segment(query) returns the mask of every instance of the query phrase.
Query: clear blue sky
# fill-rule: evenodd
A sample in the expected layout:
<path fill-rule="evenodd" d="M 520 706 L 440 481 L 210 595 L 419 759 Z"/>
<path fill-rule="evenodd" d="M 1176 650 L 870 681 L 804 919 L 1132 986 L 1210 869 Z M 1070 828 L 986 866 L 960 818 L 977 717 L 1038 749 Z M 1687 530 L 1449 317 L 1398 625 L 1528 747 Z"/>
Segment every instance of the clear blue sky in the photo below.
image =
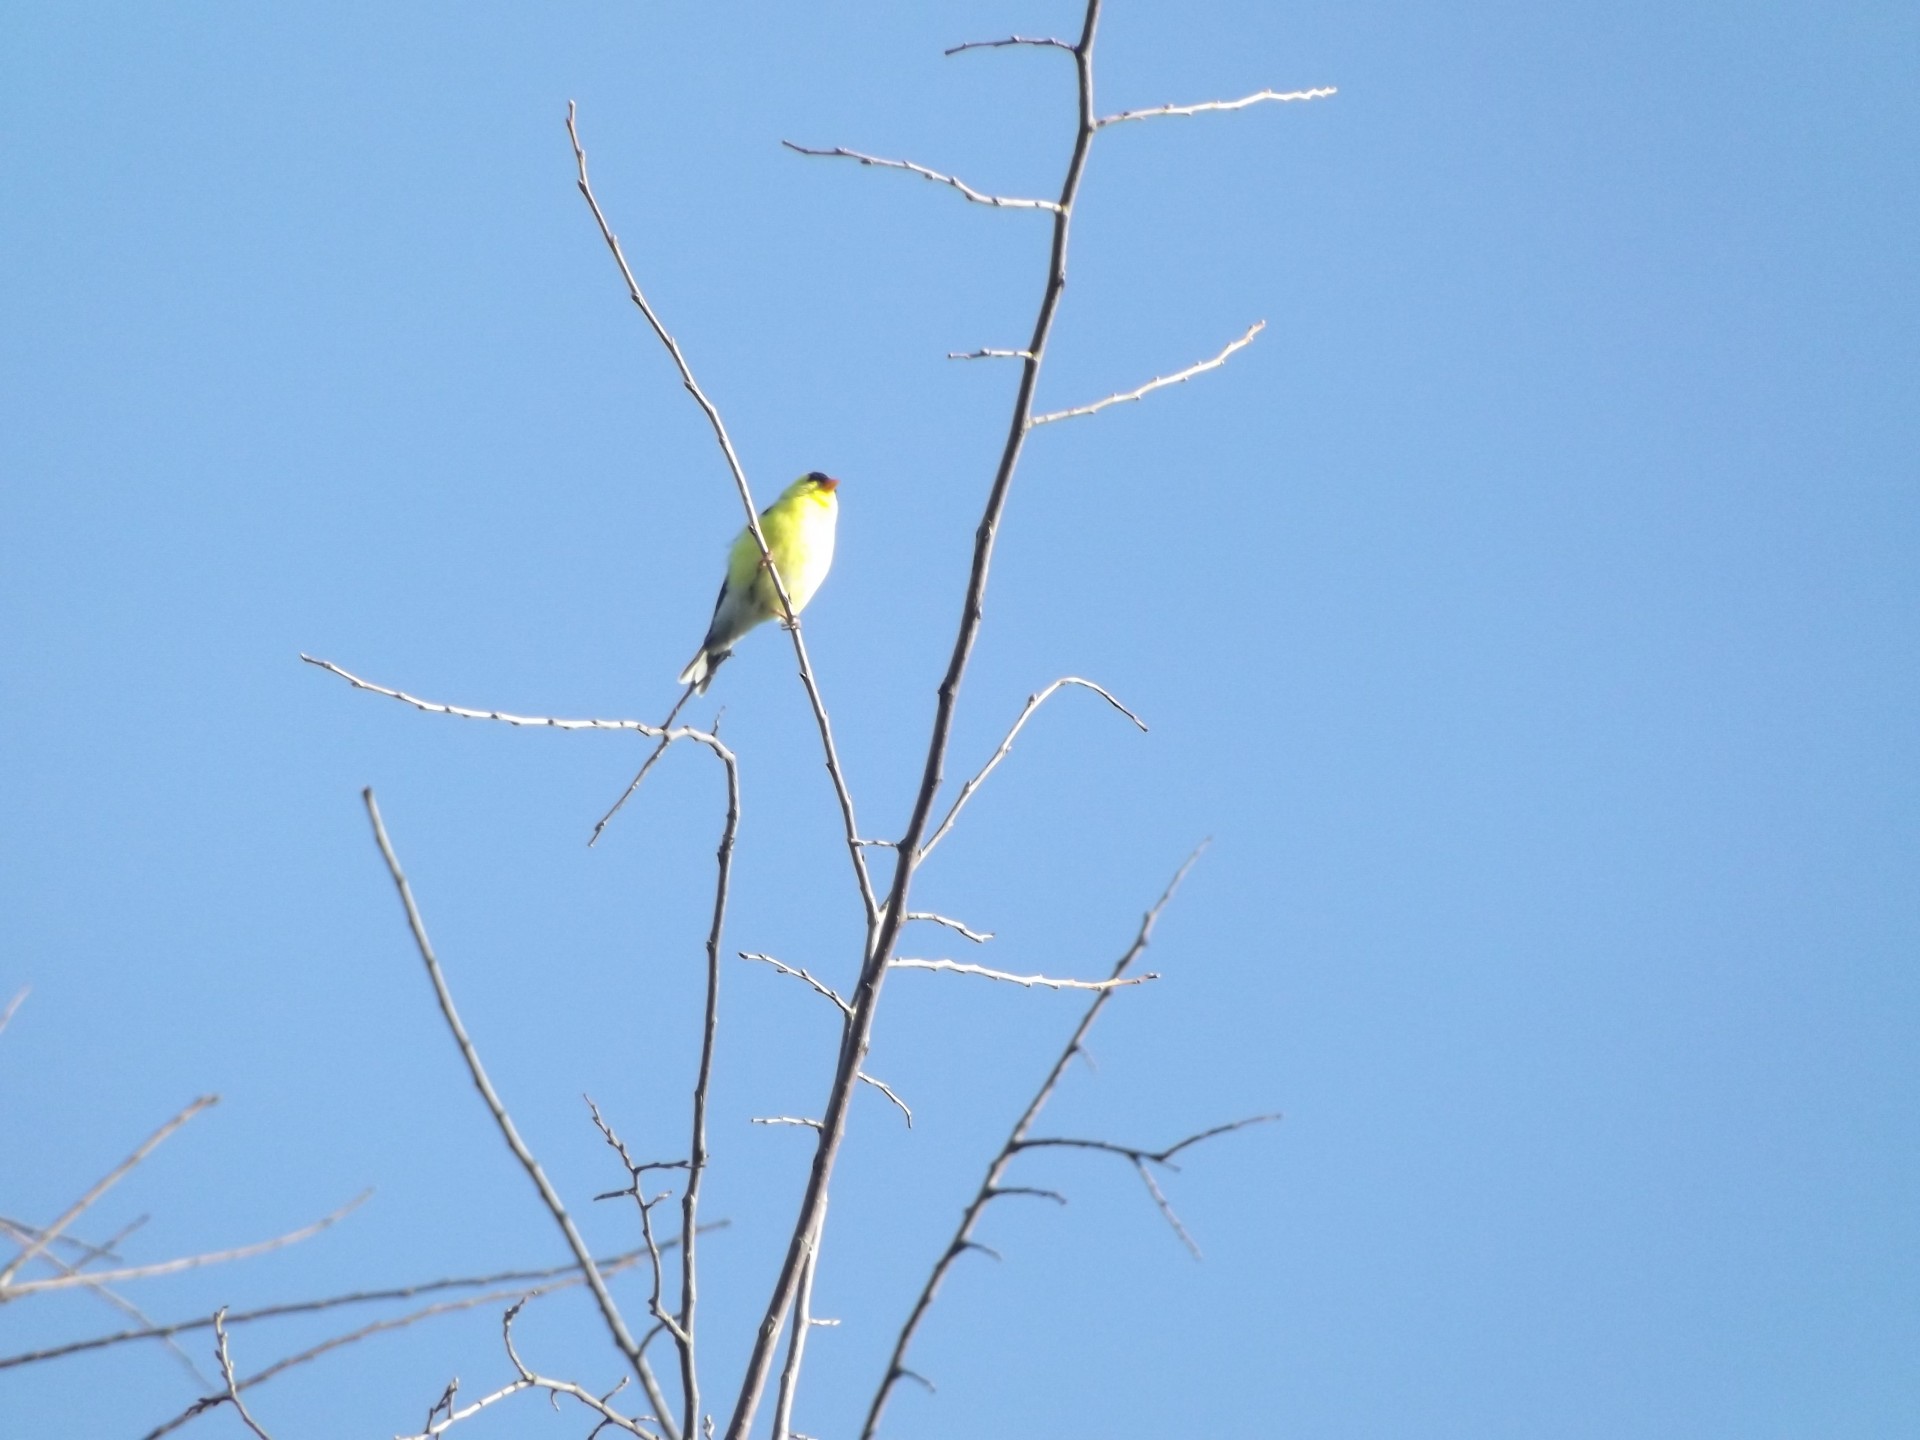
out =
<path fill-rule="evenodd" d="M 1096 974 L 1190 846 L 1214 837 L 1150 959 L 1165 979 L 1119 998 L 1058 1105 L 1055 1130 L 1155 1144 L 1253 1110 L 1287 1119 L 1197 1152 L 1167 1188 L 1208 1257 L 1194 1265 L 1123 1164 L 1042 1156 L 1026 1172 L 1074 1203 L 999 1211 L 935 1310 L 889 1436 L 1879 1437 L 1920 1431 L 1920 1107 L 1915 648 L 1920 19 L 1908 4 L 1113 4 L 1100 40 L 1101 109 L 1338 84 L 1335 100 L 1110 130 L 1095 145 L 1044 406 L 1075 405 L 1205 357 L 1261 317 L 1267 332 L 1219 374 L 1035 437 L 1013 498 L 953 756 L 977 765 L 1031 690 L 1065 672 L 1103 681 L 1150 722 L 1143 737 L 1084 694 L 1044 712 L 925 875 L 919 898 L 995 932 L 1007 968 Z M 377 1188 L 353 1219 L 295 1252 L 131 1290 L 158 1317 L 561 1259 L 559 1242 L 458 1070 L 367 832 L 357 788 L 375 785 L 472 1029 L 530 1139 L 606 1251 L 631 1243 L 630 1212 L 586 1199 L 621 1182 L 585 1119 L 583 1090 L 649 1155 L 681 1147 L 720 788 L 713 766 L 677 752 L 597 851 L 582 841 L 638 758 L 631 738 L 517 732 L 412 714 L 298 664 L 301 649 L 436 699 L 544 713 L 658 718 L 703 626 L 738 507 L 708 436 L 628 303 L 573 186 L 562 115 L 577 99 L 603 204 L 734 431 L 762 497 L 811 467 L 843 477 L 841 556 L 806 625 L 869 831 L 903 823 L 1014 371 L 942 356 L 1025 339 L 1044 264 L 1045 217 L 987 211 L 915 179 L 786 154 L 781 138 L 906 156 L 1011 194 L 1054 187 L 1071 125 L 1068 65 L 1046 52 L 939 53 L 963 39 L 1070 30 L 1073 5 L 75 5 L 24 2 L 0 16 L 0 992 L 34 988 L 0 1045 L 0 1213 L 45 1221 L 193 1095 L 223 1095 L 80 1227 L 96 1238 L 150 1213 L 126 1253 L 142 1261 L 269 1236 Z M 993 1148 L 1079 1013 L 1075 999 L 905 973 L 892 982 L 872 1063 L 916 1108 L 911 1134 L 876 1095 L 861 1100 L 829 1231 L 801 1430 L 848 1436 L 906 1306 Z M 808 1141 L 747 1117 L 817 1111 L 833 1025 L 797 986 L 732 962 L 712 1141 L 709 1389 L 724 1396 L 765 1293 Z M 859 929 L 824 775 L 786 646 L 766 631 L 745 643 L 706 703 L 742 756 L 747 804 L 728 942 L 846 978 Z M 254 1392 L 279 1440 L 415 1427 L 451 1374 L 476 1396 L 506 1375 L 490 1312 L 367 1343 Z M 139 1435 L 199 1390 L 162 1350 L 0 1373 L 7 1435 Z M 608 1387 L 618 1361 L 572 1298 L 522 1323 L 530 1361 Z M 0 1354 L 123 1323 L 79 1298 L 0 1309 Z M 524 1401 L 466 1435 L 579 1435 L 581 1422 Z M 243 1372 L 328 1331 L 292 1323 L 235 1334 Z"/>

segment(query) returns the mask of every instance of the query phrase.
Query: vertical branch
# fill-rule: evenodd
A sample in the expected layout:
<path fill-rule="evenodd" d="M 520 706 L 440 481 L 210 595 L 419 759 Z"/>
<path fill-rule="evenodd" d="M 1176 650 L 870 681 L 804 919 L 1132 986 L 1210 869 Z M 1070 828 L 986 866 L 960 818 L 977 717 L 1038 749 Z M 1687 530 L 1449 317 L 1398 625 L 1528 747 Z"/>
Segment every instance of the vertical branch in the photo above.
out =
<path fill-rule="evenodd" d="M 781 1376 L 776 1403 L 772 1440 L 792 1440 L 792 1412 L 806 1345 L 813 1324 L 811 1308 L 812 1294 L 824 1224 L 815 1232 L 804 1264 L 793 1312 L 793 1331 L 789 1338 L 788 1357 Z"/>
<path fill-rule="evenodd" d="M 711 924 L 707 944 L 707 988 L 702 1045 L 694 1093 L 687 1183 L 683 1192 L 681 1305 L 677 1322 L 683 1339 L 680 1349 L 684 1398 L 683 1435 L 698 1435 L 700 1400 L 695 1353 L 697 1292 L 696 1248 L 698 1233 L 697 1213 L 701 1184 L 707 1162 L 706 1118 L 717 1031 L 721 941 L 729 892 L 731 866 L 740 813 L 740 793 L 737 763 L 730 754 L 725 756 L 728 791 L 728 811 L 717 853 L 717 875 Z"/>
<path fill-rule="evenodd" d="M 602 1273 L 560 1198 L 522 1138 L 493 1085 L 458 1014 L 404 872 L 389 840 L 372 788 L 363 789 L 363 798 L 378 846 L 403 905 L 407 921 L 433 987 L 442 1015 L 467 1065 L 471 1077 L 506 1144 L 528 1176 L 561 1231 L 596 1300 L 610 1334 L 640 1380 L 670 1440 L 679 1440 L 656 1378 L 610 1294 Z"/>
<path fill-rule="evenodd" d="M 984 617 L 984 599 L 995 543 L 1017 465 L 1032 424 L 1034 391 L 1064 289 L 1071 219 L 1097 123 L 1093 105 L 1093 49 L 1102 0 L 1087 0 L 1081 36 L 1072 48 L 1077 80 L 1078 124 L 1054 219 L 1047 279 L 1026 353 L 1008 430 L 984 512 L 976 530 L 970 574 L 953 651 L 939 688 L 925 765 L 907 829 L 898 843 L 895 873 L 859 978 L 810 1176 L 783 1265 L 762 1320 L 727 1433 L 727 1440 L 747 1440 L 758 1404 L 766 1386 L 783 1320 L 794 1304 L 813 1235 L 823 1216 L 832 1172 L 846 1129 L 852 1094 L 870 1045 L 878 998 L 905 913 L 918 850 L 942 781 L 958 694 Z"/>

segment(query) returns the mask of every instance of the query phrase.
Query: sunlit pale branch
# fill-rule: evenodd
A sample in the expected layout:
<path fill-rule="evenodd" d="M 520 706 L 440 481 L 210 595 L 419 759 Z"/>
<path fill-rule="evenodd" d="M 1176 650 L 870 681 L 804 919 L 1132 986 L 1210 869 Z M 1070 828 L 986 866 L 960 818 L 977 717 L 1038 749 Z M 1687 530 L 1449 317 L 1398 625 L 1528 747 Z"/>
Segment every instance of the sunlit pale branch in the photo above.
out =
<path fill-rule="evenodd" d="M 1044 282 L 1001 453 L 974 538 L 972 557 L 952 650 L 940 683 L 922 773 L 902 836 L 885 908 L 870 908 L 869 939 L 841 1045 L 806 1188 L 789 1236 L 787 1251 L 758 1326 L 726 1432 L 726 1440 L 747 1440 L 769 1381 L 781 1330 L 794 1304 L 812 1236 L 821 1220 L 862 1066 L 871 1046 L 875 1017 L 899 931 L 908 910 L 912 882 L 943 777 L 960 689 L 980 632 L 991 561 L 1020 456 L 1031 427 L 1033 396 L 1066 283 L 1069 224 L 1095 131 L 1093 51 L 1102 0 L 1087 0 L 1079 40 L 1073 45 L 1077 122 L 1059 197 L 1052 207 L 1051 240 Z"/>
<path fill-rule="evenodd" d="M 154 1277 L 249 1258 L 309 1239 L 329 1228 L 361 1205 L 372 1194 L 370 1189 L 318 1221 L 282 1235 L 244 1246 L 141 1265 L 103 1271 L 81 1272 L 17 1283 L 0 1290 L 0 1301 L 8 1301 L 43 1292 Z"/>
<path fill-rule="evenodd" d="M 53 1223 L 40 1231 L 0 1271 L 0 1303 L 27 1292 L 27 1285 L 9 1287 L 8 1283 L 25 1265 L 51 1245 L 68 1227 L 169 1137 L 202 1111 L 218 1103 L 218 1096 L 208 1095 L 197 1098 L 154 1132 L 130 1155 L 91 1187 Z M 9 1012 L 25 996 L 23 991 L 13 1001 Z"/>
<path fill-rule="evenodd" d="M 962 1254 L 975 1247 L 974 1231 L 987 1207 L 999 1197 L 1024 1196 L 1051 1199 L 1063 1205 L 1067 1199 L 1057 1191 L 1002 1182 L 1030 1130 L 1059 1085 L 1074 1057 L 1082 1052 L 1088 1033 L 1115 992 L 1111 987 L 1094 996 L 1067 1043 L 986 1171 L 950 1242 L 935 1263 L 898 1336 L 886 1370 L 872 1400 L 861 1433 L 861 1440 L 872 1440 L 895 1385 L 902 1379 L 921 1379 L 905 1363 L 910 1348 L 949 1270 Z M 1160 916 L 1205 848 L 1204 843 L 1185 860 L 1154 904 L 1146 912 L 1131 943 L 1115 963 L 1109 979 L 1122 980 L 1150 944 Z"/>
<path fill-rule="evenodd" d="M 775 1117 L 750 1117 L 750 1123 L 758 1125 L 775 1126 L 790 1126 L 810 1128 L 817 1131 L 822 1129 L 822 1122 L 816 1119 L 801 1117 L 779 1116 Z"/>
<path fill-rule="evenodd" d="M 1137 401 L 1156 390 L 1183 383 L 1200 374 L 1222 367 L 1233 354 L 1249 345 L 1265 327 L 1265 321 L 1259 321 L 1215 356 L 1176 373 L 1154 379 L 1132 391 L 1113 395 L 1087 405 L 1036 416 L 1031 423 L 1037 426 L 1071 418 L 1091 415 L 1114 405 Z"/>
<path fill-rule="evenodd" d="M 611 1336 L 634 1369 L 671 1440 L 679 1440 L 677 1428 L 671 1424 L 659 1386 L 606 1285 L 604 1279 L 565 1206 L 521 1136 L 496 1091 L 459 1016 L 406 877 L 387 834 L 372 789 L 363 789 L 363 797 L 377 844 L 403 906 L 406 918 L 443 1016 L 480 1095 L 508 1147 L 533 1184 L 541 1200 L 562 1233 L 595 1298 Z"/>
<path fill-rule="evenodd" d="M 801 980 L 822 996 L 832 1002 L 846 1015 L 851 1016 L 851 1007 L 834 989 L 820 981 L 803 968 L 789 966 L 771 956 L 754 952 L 737 952 L 741 958 L 766 964 L 778 972 Z"/>
<path fill-rule="evenodd" d="M 228 1341 L 224 1326 L 225 1306 L 214 1315 L 214 1326 L 217 1339 L 216 1355 L 225 1385 L 225 1398 L 234 1408 L 241 1419 L 259 1440 L 272 1440 L 272 1437 L 248 1410 L 240 1395 L 230 1358 Z"/>
<path fill-rule="evenodd" d="M 944 50 L 943 55 L 950 57 L 967 51 L 1021 46 L 1030 47 L 1056 48 L 1071 54 L 1075 48 L 1071 43 L 1056 38 L 1028 37 L 1016 35 L 997 40 L 966 42 Z"/>
<path fill-rule="evenodd" d="M 948 352 L 946 358 L 953 360 L 971 360 L 993 358 L 1031 359 L 1031 352 L 1023 350 L 986 348 L 970 352 Z"/>
<path fill-rule="evenodd" d="M 939 914 L 928 912 L 909 912 L 905 918 L 910 922 L 914 921 L 932 923 L 950 929 L 976 944 L 988 942 L 994 938 L 993 932 L 977 932 L 958 921 Z"/>
<path fill-rule="evenodd" d="M 864 166 L 901 170 L 953 188 L 971 202 L 997 208 L 1046 210 L 1058 213 L 1060 207 L 1057 202 L 1041 199 L 997 196 L 981 192 L 955 177 L 908 161 L 878 157 L 842 147 L 822 148 L 808 148 L 783 139 L 783 146 L 803 156 L 851 159 Z"/>
<path fill-rule="evenodd" d="M 452 1409 L 452 1394 L 457 1384 L 450 1385 L 442 1398 L 446 1412 L 444 1419 L 433 1423 L 432 1416 L 444 1407 L 438 1402 L 429 1414 L 429 1423 L 424 1430 L 396 1440 L 431 1440 L 493 1405 L 525 1391 L 545 1390 L 554 1401 L 561 1395 L 569 1396 L 601 1417 L 595 1433 L 608 1426 L 648 1440 L 657 1440 L 640 1420 L 613 1411 L 608 1402 L 619 1387 L 603 1398 L 574 1383 L 537 1374 L 523 1363 L 513 1345 L 510 1327 L 522 1306 L 514 1305 L 507 1311 L 503 1320 L 503 1333 L 508 1356 L 518 1376 L 514 1381 L 458 1410 Z"/>
<path fill-rule="evenodd" d="M 510 1327 L 523 1305 L 515 1304 L 503 1316 L 503 1341 L 510 1360 L 520 1378 L 536 1388 L 546 1390 L 552 1395 L 568 1395 L 602 1416 L 604 1421 L 637 1436 L 648 1437 L 649 1433 L 636 1421 L 611 1410 L 604 1400 L 573 1383 L 551 1379 L 535 1373 L 526 1366 L 514 1346 Z"/>
<path fill-rule="evenodd" d="M 1094 981 L 1033 975 L 1019 975 L 946 959 L 928 959 L 900 957 L 891 961 L 891 968 L 945 971 L 973 975 L 992 980 L 1017 984 L 1027 988 L 1039 987 L 1057 990 L 1106 991 L 1139 984 L 1160 978 L 1157 973 L 1149 972 L 1138 976 L 1116 977 Z"/>
<path fill-rule="evenodd" d="M 912 1128 L 913 1119 L 911 1110 L 906 1104 L 886 1083 L 863 1071 L 858 1076 L 859 1081 L 878 1090 L 902 1112 L 908 1128 Z"/>
<path fill-rule="evenodd" d="M 797 667 L 820 733 L 825 763 L 842 813 L 844 837 L 863 902 L 870 932 L 877 921 L 878 906 L 859 837 L 853 802 L 838 756 L 829 716 L 811 667 L 798 619 L 794 612 L 788 591 L 769 550 L 746 474 L 718 410 L 699 385 L 679 345 L 667 329 L 640 288 L 619 241 L 601 209 L 589 181 L 587 156 L 577 129 L 575 105 L 569 101 L 566 125 L 576 164 L 577 185 L 625 282 L 630 298 L 673 361 L 683 385 L 706 418 L 734 480 L 745 513 L 747 530 L 752 536 L 775 589 L 796 656 Z"/>
<path fill-rule="evenodd" d="M 8 1000 L 4 1007 L 0 1007 L 0 1032 L 4 1032 L 13 1017 L 30 993 L 31 986 L 23 986 Z"/>
<path fill-rule="evenodd" d="M 985 780 L 1009 754 L 1016 738 L 1034 713 L 1061 688 L 1071 686 L 1089 690 L 1100 696 L 1127 718 L 1143 733 L 1147 731 L 1146 724 L 1106 689 L 1094 682 L 1069 675 L 1056 680 L 1040 691 L 1029 696 L 1023 709 L 997 749 L 977 773 L 963 784 L 957 797 L 932 834 L 919 849 L 917 859 L 923 861 L 952 828 L 960 813 Z"/>
<path fill-rule="evenodd" d="M 1318 87 L 1302 91 L 1280 92 L 1268 89 L 1235 100 L 1204 102 L 1185 106 L 1171 105 L 1122 112 L 1101 118 L 1096 122 L 1099 127 L 1130 121 L 1160 117 L 1184 117 L 1202 113 L 1239 110 L 1264 102 L 1298 102 L 1330 97 L 1337 93 L 1337 87 Z"/>

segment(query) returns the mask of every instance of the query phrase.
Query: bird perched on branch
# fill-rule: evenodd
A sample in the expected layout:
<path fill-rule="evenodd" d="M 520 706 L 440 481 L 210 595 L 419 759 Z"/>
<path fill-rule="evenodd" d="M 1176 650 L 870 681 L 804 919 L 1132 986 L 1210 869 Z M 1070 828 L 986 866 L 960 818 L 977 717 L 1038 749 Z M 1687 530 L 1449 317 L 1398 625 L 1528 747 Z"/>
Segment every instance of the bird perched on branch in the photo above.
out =
<path fill-rule="evenodd" d="M 698 694 L 705 694 L 714 672 L 744 635 L 766 620 L 784 617 L 779 594 L 766 565 L 769 557 L 777 570 L 795 616 L 803 610 L 826 576 L 833 558 L 837 514 L 836 479 L 816 470 L 799 478 L 760 514 L 760 526 L 769 555 L 764 558 L 749 528 L 742 531 L 730 549 L 726 573 L 707 634 L 697 653 L 678 678 Z"/>

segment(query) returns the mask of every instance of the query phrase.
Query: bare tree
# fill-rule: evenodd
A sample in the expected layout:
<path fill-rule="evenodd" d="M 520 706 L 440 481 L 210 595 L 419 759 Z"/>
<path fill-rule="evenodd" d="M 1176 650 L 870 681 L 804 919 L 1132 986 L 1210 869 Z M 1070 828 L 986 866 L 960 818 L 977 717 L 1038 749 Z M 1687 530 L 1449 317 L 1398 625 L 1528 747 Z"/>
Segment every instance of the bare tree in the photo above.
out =
<path fill-rule="evenodd" d="M 1144 723 L 1102 686 L 1071 675 L 1031 694 L 999 745 L 942 807 L 959 698 L 981 630 L 994 553 L 1027 439 L 1036 428 L 1135 401 L 1222 367 L 1262 332 L 1258 320 L 1212 357 L 1083 404 L 1038 412 L 1035 401 L 1068 275 L 1073 222 L 1095 140 L 1109 126 L 1326 98 L 1333 90 L 1262 91 L 1242 97 L 1100 114 L 1095 102 L 1095 55 L 1102 0 L 1088 0 L 1073 38 L 1014 36 L 955 45 L 947 55 L 1025 46 L 1055 52 L 1070 69 L 1076 104 L 1058 193 L 1041 198 L 993 194 L 933 167 L 846 148 L 785 143 L 793 152 L 916 176 L 987 208 L 1044 212 L 1051 230 L 1031 330 L 1020 347 L 952 352 L 951 359 L 1016 361 L 1019 380 L 973 541 L 971 560 L 904 830 L 883 840 L 865 836 L 801 625 L 759 524 L 756 496 L 721 413 L 640 282 L 592 185 L 578 115 L 570 103 L 565 118 L 578 188 L 626 290 L 710 429 L 776 591 L 833 793 L 851 881 L 866 921 L 855 981 L 844 995 L 805 969 L 757 951 L 740 954 L 799 981 L 834 1008 L 841 1035 L 818 1115 L 757 1118 L 813 1131 L 812 1162 L 742 1370 L 717 1392 L 702 1373 L 701 1210 L 725 929 L 741 801 L 741 759 L 712 731 L 676 724 L 687 693 L 662 723 L 524 715 L 447 704 L 369 681 L 326 659 L 300 657 L 356 687 L 429 713 L 514 726 L 640 734 L 658 743 L 591 835 L 596 840 L 668 749 L 687 741 L 722 765 L 727 803 L 717 846 L 706 960 L 706 989 L 685 1153 L 638 1162 L 596 1106 L 590 1116 L 625 1177 L 622 1187 L 597 1198 L 632 1197 L 640 1245 L 616 1257 L 595 1257 L 494 1084 L 459 1013 L 398 851 L 371 789 L 364 794 L 366 813 L 448 1032 L 496 1129 L 565 1242 L 573 1263 L 556 1270 L 458 1278 L 160 1325 L 149 1323 L 84 1342 L 0 1359 L 0 1367 L 48 1360 L 76 1351 L 212 1328 L 219 1375 L 196 1404 L 152 1433 L 159 1436 L 213 1408 L 229 1405 L 257 1437 L 267 1435 L 242 1395 L 286 1368 L 362 1338 L 449 1311 L 513 1299 L 501 1325 L 509 1377 L 480 1398 L 461 1403 L 457 1382 L 443 1388 L 416 1434 L 433 1437 L 524 1391 L 566 1397 L 591 1415 L 595 1429 L 676 1440 L 717 1433 L 747 1440 L 772 1388 L 775 1440 L 789 1438 L 813 1317 L 812 1300 L 838 1162 L 848 1138 L 853 1094 L 863 1084 L 880 1091 L 913 1123 L 907 1103 L 867 1066 L 888 975 L 903 968 L 1088 995 L 1085 1012 L 995 1155 L 909 1311 L 867 1408 L 862 1439 L 875 1435 L 899 1381 L 922 1379 L 907 1363 L 947 1275 L 962 1255 L 986 1248 L 976 1236 L 981 1216 L 998 1199 L 1063 1200 L 1058 1191 L 1014 1181 L 1019 1161 L 1034 1150 L 1072 1148 L 1113 1156 L 1130 1165 L 1181 1242 L 1199 1252 L 1156 1177 L 1194 1145 L 1276 1117 L 1262 1114 L 1213 1125 L 1158 1147 L 1097 1137 L 1035 1134 L 1038 1120 L 1107 1004 L 1157 976 L 1135 968 L 1197 850 L 1145 913 L 1132 942 L 1104 977 L 1019 974 L 969 962 L 900 953 L 905 926 L 928 923 L 975 945 L 992 938 L 955 918 L 913 908 L 917 874 L 1041 706 L 1064 688 L 1088 689 L 1143 731 Z M 515 1345 L 512 1322 L 530 1298 L 584 1285 L 646 1408 L 629 1412 L 617 1399 L 527 1365 Z M 473 1292 L 369 1324 L 247 1376 L 237 1374 L 229 1352 L 228 1327 L 295 1309 L 319 1310 L 455 1290 Z M 210 1100 L 190 1106 L 45 1229 L 14 1225 L 22 1249 L 0 1272 L 0 1304 L 56 1286 L 104 1286 L 167 1268 L 87 1269 L 111 1249 L 90 1250 L 53 1277 L 17 1279 L 29 1261 L 53 1262 L 55 1245 L 88 1205 Z M 644 1276 L 644 1327 L 630 1323 L 609 1281 L 626 1269 Z M 677 1185 L 678 1234 L 658 1235 L 655 1213 Z M 175 1268 L 254 1253 L 250 1248 L 169 1262 Z M 286 1244 L 338 1219 L 338 1214 L 272 1242 Z"/>

